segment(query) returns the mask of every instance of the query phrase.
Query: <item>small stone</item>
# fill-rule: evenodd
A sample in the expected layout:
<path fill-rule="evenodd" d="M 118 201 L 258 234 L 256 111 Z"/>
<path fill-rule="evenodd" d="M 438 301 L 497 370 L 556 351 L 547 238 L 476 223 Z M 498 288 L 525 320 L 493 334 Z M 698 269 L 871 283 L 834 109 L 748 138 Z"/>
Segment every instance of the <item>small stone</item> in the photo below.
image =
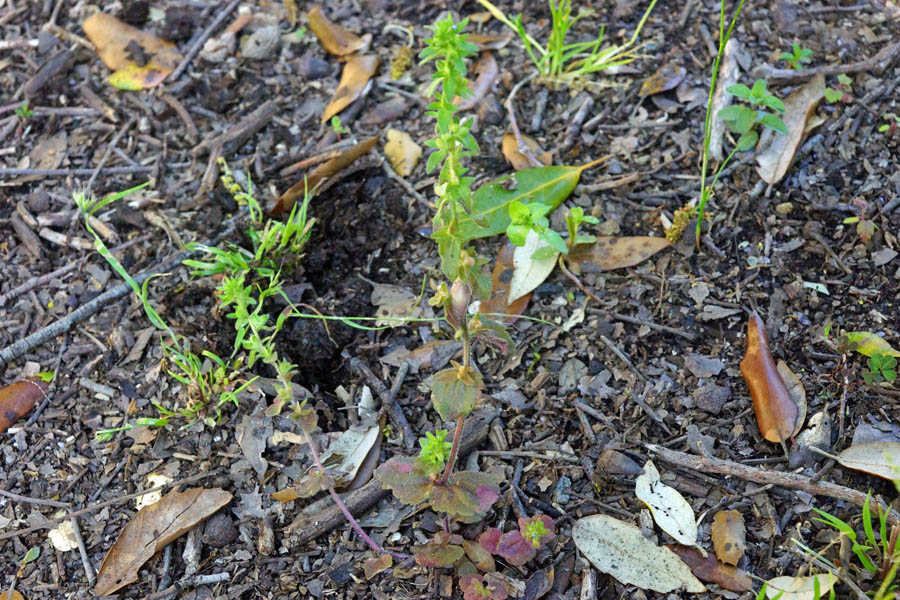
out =
<path fill-rule="evenodd" d="M 230 517 L 224 513 L 217 513 L 208 519 L 205 525 L 202 540 L 205 543 L 216 548 L 221 548 L 227 546 L 236 539 L 238 532 L 234 526 Z"/>
<path fill-rule="evenodd" d="M 701 444 L 705 453 L 711 452 L 715 444 L 715 439 L 713 436 L 703 435 L 695 424 L 688 425 L 687 432 L 686 431 L 689 451 L 694 454 L 703 455 L 700 449 Z"/>
<path fill-rule="evenodd" d="M 567 361 L 562 367 L 559 374 L 559 393 L 565 394 L 575 390 L 582 376 L 587 375 L 587 366 L 576 357 Z"/>
<path fill-rule="evenodd" d="M 730 399 L 731 393 L 730 387 L 726 386 L 719 386 L 712 384 L 708 384 L 695 390 L 693 395 L 697 408 L 701 409 L 714 415 L 720 414 L 726 402 Z"/>
<path fill-rule="evenodd" d="M 898 252 L 892 249 L 888 248 L 883 248 L 883 249 L 873 253 L 872 255 L 874 266 L 878 267 L 882 266 L 886 264 L 895 258 L 898 254 Z"/>
<path fill-rule="evenodd" d="M 246 58 L 254 60 L 264 60 L 272 57 L 279 47 L 281 38 L 278 26 L 267 26 L 259 29 L 247 38 L 242 40 L 241 47 L 242 55 Z"/>
<path fill-rule="evenodd" d="M 306 53 L 300 60 L 299 71 L 302 76 L 308 79 L 313 80 L 320 79 L 329 75 L 332 69 L 331 64 L 324 60 Z"/>
<path fill-rule="evenodd" d="M 689 354 L 685 356 L 685 367 L 698 378 L 708 378 L 718 375 L 724 367 L 724 363 L 719 359 L 715 359 L 696 354 Z"/>
<path fill-rule="evenodd" d="M 504 121 L 506 117 L 504 109 L 497 99 L 493 94 L 489 94 L 480 101 L 476 110 L 480 120 L 489 125 L 498 125 Z"/>

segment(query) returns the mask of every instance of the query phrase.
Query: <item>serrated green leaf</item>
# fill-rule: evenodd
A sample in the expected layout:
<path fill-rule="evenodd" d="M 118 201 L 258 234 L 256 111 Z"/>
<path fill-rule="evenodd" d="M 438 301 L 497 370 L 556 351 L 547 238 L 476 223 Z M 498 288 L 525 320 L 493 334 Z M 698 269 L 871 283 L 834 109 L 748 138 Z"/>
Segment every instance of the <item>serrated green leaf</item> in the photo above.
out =
<path fill-rule="evenodd" d="M 746 100 L 750 100 L 751 91 L 749 87 L 743 84 L 735 84 L 726 88 L 726 92 L 730 94 Z"/>
<path fill-rule="evenodd" d="M 752 149 L 757 142 L 758 138 L 758 133 L 755 131 L 752 131 L 742 134 L 738 141 L 737 146 L 737 151 L 742 152 Z"/>
<path fill-rule="evenodd" d="M 762 117 L 761 122 L 762 124 L 780 133 L 787 134 L 788 130 L 785 124 L 782 119 L 777 116 L 773 114 L 766 114 Z"/>
<path fill-rule="evenodd" d="M 470 414 L 473 410 L 482 386 L 482 379 L 480 373 L 469 368 L 466 376 L 460 378 L 460 368 L 447 368 L 435 374 L 432 386 L 432 402 L 435 409 L 444 421 L 454 421 L 461 416 Z"/>

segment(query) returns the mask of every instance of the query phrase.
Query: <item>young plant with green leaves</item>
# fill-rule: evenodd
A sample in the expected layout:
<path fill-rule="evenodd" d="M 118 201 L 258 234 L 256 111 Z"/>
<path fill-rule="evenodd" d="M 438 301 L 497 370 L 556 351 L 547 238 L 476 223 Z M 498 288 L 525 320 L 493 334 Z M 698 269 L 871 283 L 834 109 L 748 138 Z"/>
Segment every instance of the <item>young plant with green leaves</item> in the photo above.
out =
<path fill-rule="evenodd" d="M 862 376 L 866 384 L 871 387 L 884 382 L 893 384 L 897 379 L 897 366 L 898 362 L 895 357 L 885 353 L 876 353 L 867 359 L 867 368 L 863 369 Z"/>
<path fill-rule="evenodd" d="M 793 69 L 798 70 L 803 69 L 805 65 L 811 62 L 812 52 L 810 49 L 801 47 L 796 41 L 792 46 L 792 52 L 782 52 L 779 58 L 781 60 L 787 61 Z"/>
<path fill-rule="evenodd" d="M 879 132 L 889 134 L 890 136 L 894 136 L 900 128 L 900 116 L 892 112 L 887 112 L 882 116 L 887 123 L 880 125 L 878 129 Z"/>
<path fill-rule="evenodd" d="M 572 0 L 548 0 L 551 17 L 551 31 L 545 47 L 526 32 L 521 13 L 511 20 L 488 0 L 478 0 L 492 15 L 516 32 L 537 69 L 541 80 L 552 87 L 563 86 L 578 87 L 586 84 L 589 76 L 612 67 L 629 63 L 637 58 L 640 46 L 635 43 L 657 0 L 652 0 L 643 15 L 632 37 L 625 44 L 603 47 L 605 27 L 601 26 L 596 38 L 589 41 L 566 43 L 567 36 L 578 21 L 595 13 L 591 10 L 584 10 L 572 17 Z"/>
<path fill-rule="evenodd" d="M 27 121 L 35 115 L 35 111 L 31 107 L 28 101 L 24 101 L 21 105 L 14 110 L 14 114 L 23 122 Z"/>

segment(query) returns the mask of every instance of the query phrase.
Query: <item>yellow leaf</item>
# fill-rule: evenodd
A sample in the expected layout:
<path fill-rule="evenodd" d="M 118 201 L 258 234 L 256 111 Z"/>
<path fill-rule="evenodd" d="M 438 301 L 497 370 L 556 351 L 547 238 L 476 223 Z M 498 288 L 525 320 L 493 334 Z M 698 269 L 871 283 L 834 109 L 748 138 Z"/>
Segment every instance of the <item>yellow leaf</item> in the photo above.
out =
<path fill-rule="evenodd" d="M 421 147 L 417 144 L 408 133 L 394 129 L 387 130 L 387 141 L 385 145 L 385 155 L 398 175 L 405 177 L 411 174 L 421 157 L 423 152 Z"/>

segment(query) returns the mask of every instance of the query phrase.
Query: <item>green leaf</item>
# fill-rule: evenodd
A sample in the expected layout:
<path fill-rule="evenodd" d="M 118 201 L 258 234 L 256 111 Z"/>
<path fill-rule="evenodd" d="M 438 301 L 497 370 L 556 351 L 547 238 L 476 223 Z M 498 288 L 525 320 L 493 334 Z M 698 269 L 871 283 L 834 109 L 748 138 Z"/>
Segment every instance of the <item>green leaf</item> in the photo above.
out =
<path fill-rule="evenodd" d="M 736 121 L 738 118 L 746 109 L 745 107 L 738 105 L 731 105 L 726 107 L 719 111 L 718 118 L 724 121 Z"/>
<path fill-rule="evenodd" d="M 528 206 L 521 202 L 517 201 L 514 201 L 509 203 L 509 211 L 511 222 L 515 224 L 526 224 L 530 222 L 531 216 L 531 212 Z"/>
<path fill-rule="evenodd" d="M 531 257 L 533 261 L 541 261 L 553 258 L 555 258 L 560 251 L 556 249 L 552 246 L 543 246 L 534 252 Z"/>
<path fill-rule="evenodd" d="M 762 124 L 780 133 L 787 134 L 788 130 L 782 119 L 775 115 L 766 113 L 761 119 Z"/>
<path fill-rule="evenodd" d="M 733 95 L 743 99 L 749 101 L 751 94 L 751 90 L 746 85 L 742 84 L 736 84 L 726 88 L 726 92 Z"/>
<path fill-rule="evenodd" d="M 900 357 L 900 352 L 891 347 L 889 343 L 874 333 L 864 331 L 846 332 L 846 337 L 851 344 L 856 344 L 855 350 L 861 354 L 870 357 L 876 354 L 882 354 L 896 357 Z"/>
<path fill-rule="evenodd" d="M 512 224 L 507 228 L 507 235 L 510 241 L 516 246 L 524 246 L 526 242 L 528 232 L 530 231 L 530 227 L 526 225 Z"/>
<path fill-rule="evenodd" d="M 757 116 L 756 111 L 742 107 L 742 111 L 738 116 L 733 125 L 734 130 L 738 133 L 745 134 L 751 131 L 755 124 Z"/>
<path fill-rule="evenodd" d="M 737 146 L 737 151 L 742 152 L 747 151 L 753 148 L 757 142 L 758 138 L 758 133 L 755 131 L 749 131 L 749 132 L 742 134 L 738 141 Z"/>
<path fill-rule="evenodd" d="M 772 95 L 768 95 L 763 98 L 762 103 L 767 107 L 779 113 L 785 113 L 785 108 L 783 102 L 779 99 Z"/>
<path fill-rule="evenodd" d="M 758 102 L 762 101 L 766 94 L 766 84 L 765 80 L 761 79 L 757 79 L 754 84 L 750 91 L 751 103 L 753 99 Z"/>
<path fill-rule="evenodd" d="M 396 498 L 406 504 L 417 504 L 426 500 L 430 495 L 434 482 L 424 471 L 423 467 L 410 457 L 395 457 L 378 467 L 375 472 L 375 478 L 382 483 L 383 487 L 391 490 Z"/>
<path fill-rule="evenodd" d="M 843 97 L 843 91 L 837 90 L 830 88 L 825 88 L 825 97 L 828 103 L 834 103 L 840 101 Z"/>
<path fill-rule="evenodd" d="M 852 85 L 853 81 L 848 75 L 844 74 L 839 74 L 837 77 L 838 82 L 842 85 L 847 86 L 848 88 Z"/>
<path fill-rule="evenodd" d="M 453 367 L 441 371 L 435 374 L 432 386 L 432 402 L 435 409 L 444 421 L 454 421 L 460 417 L 471 413 L 474 407 L 483 384 L 481 376 L 478 372 L 471 368 Z"/>

